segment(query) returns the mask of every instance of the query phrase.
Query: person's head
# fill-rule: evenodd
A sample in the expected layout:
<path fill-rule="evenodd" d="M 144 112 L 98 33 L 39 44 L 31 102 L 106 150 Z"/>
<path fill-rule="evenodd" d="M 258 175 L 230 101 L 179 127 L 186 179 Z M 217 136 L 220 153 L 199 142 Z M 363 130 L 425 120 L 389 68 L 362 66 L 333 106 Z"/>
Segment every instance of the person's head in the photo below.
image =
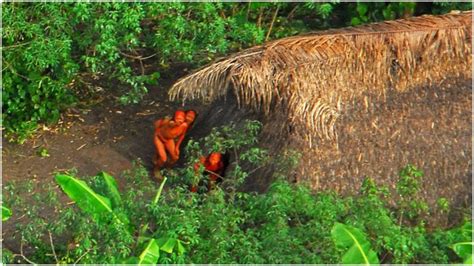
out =
<path fill-rule="evenodd" d="M 183 123 L 185 121 L 186 115 L 184 111 L 182 110 L 177 110 L 175 113 L 174 117 L 174 121 L 179 124 Z"/>
<path fill-rule="evenodd" d="M 194 110 L 190 110 L 186 112 L 186 115 L 185 120 L 187 123 L 191 123 L 195 120 L 196 114 L 196 112 Z"/>
<path fill-rule="evenodd" d="M 214 165 L 220 162 L 222 158 L 222 154 L 219 152 L 212 152 L 209 156 L 209 163 L 213 165 Z"/>

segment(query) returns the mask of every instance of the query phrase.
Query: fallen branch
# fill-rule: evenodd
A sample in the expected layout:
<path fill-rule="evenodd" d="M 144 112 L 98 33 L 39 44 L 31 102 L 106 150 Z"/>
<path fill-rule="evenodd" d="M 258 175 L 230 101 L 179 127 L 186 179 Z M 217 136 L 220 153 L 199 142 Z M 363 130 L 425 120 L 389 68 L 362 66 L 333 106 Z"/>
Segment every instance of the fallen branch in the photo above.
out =
<path fill-rule="evenodd" d="M 48 230 L 49 237 L 50 241 L 51 248 L 53 253 L 53 255 L 55 259 L 56 263 L 59 263 L 59 261 L 56 253 L 54 247 L 52 236 L 51 232 Z"/>
<path fill-rule="evenodd" d="M 77 265 L 78 262 L 86 255 L 90 252 L 90 249 L 88 249 L 85 253 L 80 256 L 74 263 L 73 265 Z"/>
<path fill-rule="evenodd" d="M 20 253 L 19 255 L 27 262 L 31 264 L 37 265 L 38 263 L 33 262 L 27 258 L 24 254 L 23 249 L 23 247 L 24 243 L 22 238 L 20 245 Z M 16 256 L 18 256 L 18 254 L 13 255 Z"/>
<path fill-rule="evenodd" d="M 141 60 L 140 61 L 149 59 L 157 55 L 157 53 L 155 53 L 149 56 L 144 57 L 140 56 L 135 56 L 124 53 L 120 51 L 119 52 L 120 54 L 126 57 L 137 60 Z"/>

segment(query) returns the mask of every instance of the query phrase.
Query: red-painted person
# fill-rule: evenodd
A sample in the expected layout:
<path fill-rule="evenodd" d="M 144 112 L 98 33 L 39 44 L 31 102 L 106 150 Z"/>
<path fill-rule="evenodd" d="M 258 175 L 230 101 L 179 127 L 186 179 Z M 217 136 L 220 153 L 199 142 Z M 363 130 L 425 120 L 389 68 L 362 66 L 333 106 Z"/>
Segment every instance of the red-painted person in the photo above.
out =
<path fill-rule="evenodd" d="M 209 190 L 214 186 L 216 182 L 220 180 L 221 181 L 223 173 L 224 173 L 224 166 L 225 166 L 223 161 L 222 154 L 219 152 L 212 152 L 209 156 L 205 157 L 204 156 L 200 157 L 200 161 L 195 164 L 194 167 L 195 171 L 197 172 L 201 166 L 201 165 L 204 166 L 205 170 L 205 175 L 209 176 L 209 180 L 208 187 Z"/>
<path fill-rule="evenodd" d="M 153 141 L 156 149 L 156 154 L 153 159 L 155 177 L 159 171 L 165 164 L 170 167 L 178 161 L 180 152 L 180 146 L 184 138 L 187 131 L 194 120 L 196 115 L 195 111 L 191 110 L 186 112 L 182 110 L 175 111 L 174 119 L 167 118 L 156 120 L 154 123 L 155 128 Z"/>

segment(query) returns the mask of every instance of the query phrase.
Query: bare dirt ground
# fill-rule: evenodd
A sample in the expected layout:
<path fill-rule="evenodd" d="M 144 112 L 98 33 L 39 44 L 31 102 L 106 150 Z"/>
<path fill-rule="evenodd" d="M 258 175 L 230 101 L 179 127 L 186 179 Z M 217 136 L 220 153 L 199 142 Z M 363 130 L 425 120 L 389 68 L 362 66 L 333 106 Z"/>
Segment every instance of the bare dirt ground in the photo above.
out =
<path fill-rule="evenodd" d="M 78 170 L 78 175 L 94 175 L 101 170 L 117 176 L 123 171 L 130 168 L 134 160 L 141 159 L 147 168 L 152 168 L 151 159 L 154 153 L 152 138 L 153 134 L 153 121 L 168 115 L 172 115 L 176 109 L 182 107 L 179 103 L 168 101 L 167 91 L 172 82 L 165 81 L 157 87 L 153 87 L 140 104 L 124 106 L 119 104 L 113 97 L 108 98 L 90 109 L 80 110 L 74 109 L 67 112 L 59 125 L 50 130 L 43 130 L 33 138 L 21 145 L 4 141 L 2 154 L 3 172 L 3 183 L 16 180 L 36 179 L 42 181 L 53 180 L 53 173 L 74 168 Z M 49 153 L 48 157 L 39 156 L 39 150 L 44 147 Z"/>
<path fill-rule="evenodd" d="M 172 115 L 177 108 L 182 106 L 178 103 L 168 101 L 167 91 L 172 82 L 164 80 L 159 86 L 150 88 L 149 93 L 140 104 L 125 106 L 121 105 L 112 97 L 107 98 L 92 108 L 79 110 L 73 109 L 68 111 L 58 125 L 41 131 L 23 144 L 10 143 L 6 140 L 3 141 L 2 158 L 2 188 L 11 181 L 18 182 L 32 180 L 34 184 L 50 183 L 55 184 L 54 173 L 72 169 L 76 169 L 79 177 L 96 175 L 99 171 L 105 171 L 117 178 L 119 186 L 123 188 L 125 184 L 120 175 L 123 171 L 131 168 L 133 162 L 140 159 L 148 170 L 152 169 L 151 159 L 154 154 L 153 137 L 153 121 L 168 115 Z M 19 252 L 19 241 L 14 238 L 15 227 L 17 222 L 25 222 L 14 213 L 11 219 L 3 223 L 2 234 L 3 243 L 5 247 L 15 252 Z M 39 152 L 43 147 L 48 151 L 49 157 L 40 157 Z M 33 201 L 31 195 L 24 195 L 25 200 Z M 168 80 L 176 80 L 172 78 Z"/>

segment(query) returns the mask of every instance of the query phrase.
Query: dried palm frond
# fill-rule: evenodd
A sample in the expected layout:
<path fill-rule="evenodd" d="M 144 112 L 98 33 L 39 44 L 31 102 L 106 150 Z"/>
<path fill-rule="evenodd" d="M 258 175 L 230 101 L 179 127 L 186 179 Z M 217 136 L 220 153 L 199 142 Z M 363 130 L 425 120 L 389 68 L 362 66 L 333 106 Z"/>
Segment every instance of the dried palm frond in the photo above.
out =
<path fill-rule="evenodd" d="M 404 91 L 417 86 L 439 82 L 448 77 L 471 77 L 472 11 L 438 16 L 424 16 L 319 32 L 276 40 L 241 52 L 220 60 L 193 73 L 175 83 L 169 93 L 171 99 L 199 99 L 205 101 L 213 101 L 226 95 L 229 89 L 233 90 L 239 105 L 248 105 L 267 114 L 272 110 L 279 110 L 287 113 L 287 122 L 297 127 L 302 127 L 304 134 L 311 137 L 316 135 L 333 140 L 336 134 L 334 125 L 341 112 L 351 104 L 360 103 L 369 106 L 368 94 L 383 98 L 388 90 Z"/>

